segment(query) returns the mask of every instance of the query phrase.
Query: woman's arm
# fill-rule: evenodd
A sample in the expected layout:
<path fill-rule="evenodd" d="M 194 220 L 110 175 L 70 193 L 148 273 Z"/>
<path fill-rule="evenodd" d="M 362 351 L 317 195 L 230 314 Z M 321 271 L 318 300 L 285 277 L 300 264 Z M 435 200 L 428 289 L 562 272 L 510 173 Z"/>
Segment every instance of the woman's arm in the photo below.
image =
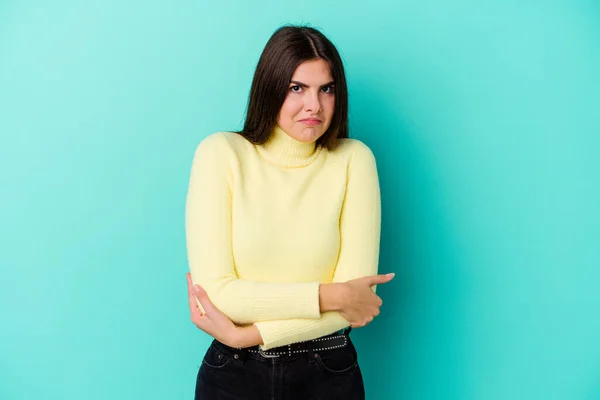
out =
<path fill-rule="evenodd" d="M 231 222 L 231 201 L 232 167 L 235 156 L 224 134 L 213 134 L 204 139 L 197 147 L 192 165 L 186 204 L 186 236 L 188 259 L 193 282 L 203 287 L 215 305 L 238 325 L 250 324 L 257 321 L 297 318 L 318 319 L 321 315 L 320 305 L 322 301 L 319 282 L 293 283 L 268 283 L 244 280 L 238 278 L 235 271 L 232 253 Z M 324 306 L 328 306 L 330 300 L 325 299 Z"/>
<path fill-rule="evenodd" d="M 353 141 L 355 152 L 349 166 L 347 190 L 340 221 L 341 249 L 332 282 L 345 282 L 362 277 L 376 275 L 378 270 L 381 218 L 380 189 L 375 159 L 370 149 L 360 141 Z M 312 339 L 335 332 L 350 325 L 339 311 L 323 312 L 320 319 L 285 319 L 255 322 L 254 324 L 259 332 L 264 350 L 275 347 Z M 377 287 L 373 286 L 373 292 Z"/>

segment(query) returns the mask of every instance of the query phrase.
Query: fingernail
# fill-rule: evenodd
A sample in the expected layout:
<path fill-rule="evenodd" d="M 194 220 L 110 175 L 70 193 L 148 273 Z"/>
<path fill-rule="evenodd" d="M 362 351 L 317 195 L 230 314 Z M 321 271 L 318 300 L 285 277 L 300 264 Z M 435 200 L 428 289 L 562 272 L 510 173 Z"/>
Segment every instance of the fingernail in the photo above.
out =
<path fill-rule="evenodd" d="M 200 289 L 199 285 L 195 284 L 197 285 L 193 285 L 194 290 L 197 292 L 201 291 L 200 290 Z"/>
<path fill-rule="evenodd" d="M 387 275 L 391 277 L 394 277 L 395 275 L 395 273 L 388 273 Z"/>

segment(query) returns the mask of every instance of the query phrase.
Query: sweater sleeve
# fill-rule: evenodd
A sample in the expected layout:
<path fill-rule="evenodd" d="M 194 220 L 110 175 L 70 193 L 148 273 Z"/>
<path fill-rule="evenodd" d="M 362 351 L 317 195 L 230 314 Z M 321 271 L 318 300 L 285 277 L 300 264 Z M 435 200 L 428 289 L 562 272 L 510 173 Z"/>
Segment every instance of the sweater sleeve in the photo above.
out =
<path fill-rule="evenodd" d="M 378 274 L 378 268 L 381 222 L 381 207 L 379 182 L 375 159 L 373 154 L 367 146 L 360 142 L 356 141 L 356 149 L 349 163 L 347 188 L 340 219 L 341 248 L 333 278 L 333 282 L 342 282 L 366 276 Z M 296 342 L 309 340 L 333 333 L 351 325 L 338 311 L 324 312 L 319 319 L 290 319 L 270 321 L 261 321 L 253 324 L 258 328 L 263 340 L 262 350 L 264 350 Z"/>
<path fill-rule="evenodd" d="M 194 154 L 186 202 L 186 243 L 189 266 L 193 282 L 202 286 L 207 292 L 213 303 L 237 325 L 250 324 L 257 321 L 296 318 L 317 319 L 321 317 L 319 299 L 319 282 L 287 283 L 270 283 L 244 280 L 237 277 L 232 251 L 231 220 L 232 199 L 231 192 L 233 175 L 232 170 L 235 154 L 226 137 L 217 133 L 208 136 L 199 144 Z"/>

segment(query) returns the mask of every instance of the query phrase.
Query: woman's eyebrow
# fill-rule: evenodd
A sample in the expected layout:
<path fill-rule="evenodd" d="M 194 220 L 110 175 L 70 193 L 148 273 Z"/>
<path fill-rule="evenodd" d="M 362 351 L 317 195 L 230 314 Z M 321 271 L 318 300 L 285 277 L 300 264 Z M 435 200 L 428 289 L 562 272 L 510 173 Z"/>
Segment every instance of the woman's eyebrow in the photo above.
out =
<path fill-rule="evenodd" d="M 298 81 L 291 81 L 290 84 L 293 84 L 297 86 L 305 88 L 310 87 L 306 84 Z M 336 82 L 333 81 L 331 81 L 323 85 L 320 86 L 323 87 L 324 87 L 332 85 Z"/>

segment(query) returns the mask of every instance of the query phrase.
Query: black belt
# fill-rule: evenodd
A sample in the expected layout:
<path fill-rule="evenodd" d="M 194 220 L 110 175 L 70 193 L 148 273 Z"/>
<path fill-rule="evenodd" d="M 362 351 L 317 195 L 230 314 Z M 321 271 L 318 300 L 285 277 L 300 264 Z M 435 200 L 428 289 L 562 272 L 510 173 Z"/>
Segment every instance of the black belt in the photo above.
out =
<path fill-rule="evenodd" d="M 342 331 L 319 338 L 307 341 L 293 343 L 286 346 L 277 347 L 267 350 L 261 350 L 259 345 L 244 349 L 251 353 L 257 353 L 266 358 L 274 358 L 282 356 L 291 356 L 302 353 L 315 352 L 320 352 L 345 347 L 348 343 L 348 336 L 352 328 L 349 327 Z"/>

